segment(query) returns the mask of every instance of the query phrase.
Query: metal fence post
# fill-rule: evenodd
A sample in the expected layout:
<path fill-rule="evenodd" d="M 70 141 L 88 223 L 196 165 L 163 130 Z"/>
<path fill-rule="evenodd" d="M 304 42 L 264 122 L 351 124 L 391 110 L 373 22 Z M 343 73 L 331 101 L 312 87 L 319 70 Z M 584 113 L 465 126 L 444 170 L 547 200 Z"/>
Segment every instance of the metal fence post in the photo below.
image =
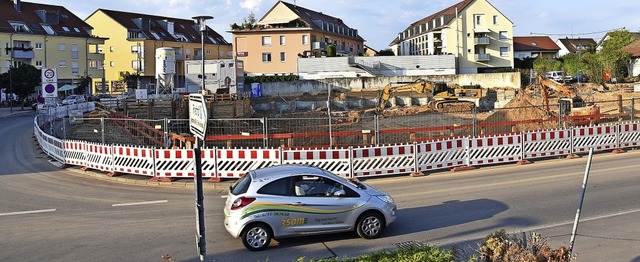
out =
<path fill-rule="evenodd" d="M 635 120 L 635 98 L 631 98 L 631 122 L 634 122 Z"/>
<path fill-rule="evenodd" d="M 101 128 L 102 144 L 105 144 L 105 128 L 104 117 L 101 117 Z"/>
<path fill-rule="evenodd" d="M 375 134 L 376 146 L 380 145 L 380 137 L 379 130 L 380 132 L 379 123 L 379 117 L 380 116 L 376 115 L 374 117 L 374 124 Z"/>
<path fill-rule="evenodd" d="M 263 123 L 263 144 L 264 148 L 268 148 L 269 144 L 268 137 L 268 130 L 267 117 L 264 117 L 259 120 Z"/>
<path fill-rule="evenodd" d="M 472 136 L 474 136 L 475 137 L 477 133 L 477 122 L 478 124 L 477 117 L 477 109 L 475 106 L 472 110 L 472 116 L 473 114 L 472 123 Z"/>

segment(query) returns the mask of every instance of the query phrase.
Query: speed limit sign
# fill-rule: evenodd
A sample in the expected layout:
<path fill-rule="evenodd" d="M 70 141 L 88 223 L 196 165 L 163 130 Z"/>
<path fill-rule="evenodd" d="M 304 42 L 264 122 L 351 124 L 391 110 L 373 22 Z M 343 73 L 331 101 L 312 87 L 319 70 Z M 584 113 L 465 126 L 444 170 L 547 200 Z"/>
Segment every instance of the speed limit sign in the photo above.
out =
<path fill-rule="evenodd" d="M 41 82 L 42 80 L 42 97 L 48 98 L 57 97 L 57 73 L 56 68 L 44 68 L 42 71 Z"/>

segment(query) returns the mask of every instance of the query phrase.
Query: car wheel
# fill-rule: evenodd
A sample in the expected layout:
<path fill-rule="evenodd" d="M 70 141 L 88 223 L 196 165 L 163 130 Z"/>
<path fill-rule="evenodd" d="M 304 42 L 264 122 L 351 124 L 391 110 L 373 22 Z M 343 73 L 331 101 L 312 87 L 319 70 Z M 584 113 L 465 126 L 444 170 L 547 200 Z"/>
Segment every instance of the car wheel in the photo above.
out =
<path fill-rule="evenodd" d="M 381 233 L 384 228 L 383 219 L 381 215 L 377 213 L 373 212 L 367 212 L 360 217 L 357 223 L 357 232 L 360 237 L 367 239 L 372 239 L 378 237 Z"/>
<path fill-rule="evenodd" d="M 248 250 L 253 251 L 258 251 L 266 249 L 269 245 L 273 236 L 269 227 L 264 224 L 252 224 L 245 228 L 241 235 L 242 241 L 244 245 Z"/>

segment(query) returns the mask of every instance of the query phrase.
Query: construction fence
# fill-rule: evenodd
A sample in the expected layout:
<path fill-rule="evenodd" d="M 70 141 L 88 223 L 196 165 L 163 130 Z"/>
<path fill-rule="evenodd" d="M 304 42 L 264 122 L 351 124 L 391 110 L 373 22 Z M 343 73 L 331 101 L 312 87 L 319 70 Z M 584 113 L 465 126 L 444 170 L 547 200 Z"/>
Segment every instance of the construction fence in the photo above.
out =
<path fill-rule="evenodd" d="M 352 116 L 338 112 L 330 117 L 281 117 L 209 119 L 207 125 L 206 139 L 203 146 L 211 148 L 256 147 L 264 148 L 339 147 L 378 146 L 386 144 L 399 144 L 444 139 L 452 137 L 490 135 L 574 127 L 578 126 L 572 116 L 560 114 L 561 109 L 559 104 L 549 106 L 549 110 L 541 106 L 532 105 L 481 111 L 477 109 L 444 113 L 428 111 L 412 115 L 393 115 L 393 109 L 382 114 L 376 114 Z M 132 119 L 114 112 L 110 117 L 98 118 L 88 118 L 80 116 L 73 116 L 52 121 L 47 121 L 48 125 L 42 125 L 44 131 L 59 138 L 85 141 L 104 144 L 118 144 L 134 146 L 146 146 L 162 148 L 186 148 L 195 141 L 190 132 L 188 119 Z M 599 114 L 587 115 L 587 125 L 633 122 L 636 120 L 636 105 L 638 99 L 619 99 L 607 101 L 594 101 L 604 109 Z"/>

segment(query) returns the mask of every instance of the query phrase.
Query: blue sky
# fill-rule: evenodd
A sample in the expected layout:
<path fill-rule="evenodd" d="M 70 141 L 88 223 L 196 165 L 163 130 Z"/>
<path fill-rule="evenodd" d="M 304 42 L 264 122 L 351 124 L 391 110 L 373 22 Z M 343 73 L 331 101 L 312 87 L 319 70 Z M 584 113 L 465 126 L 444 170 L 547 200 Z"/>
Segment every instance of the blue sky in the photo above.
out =
<path fill-rule="evenodd" d="M 607 31 L 624 27 L 633 32 L 640 32 L 640 0 L 630 0 L 604 1 L 600 0 L 488 0 L 515 24 L 514 36 L 549 35 L 552 39 L 572 37 L 594 38 L 597 42 Z M 398 33 L 412 23 L 458 2 L 458 0 L 332 0 L 296 0 L 295 3 L 303 7 L 340 18 L 350 27 L 358 29 L 360 34 L 366 41 L 367 45 L 377 50 L 386 49 Z M 83 20 L 98 8 L 187 19 L 200 15 L 208 15 L 216 17 L 206 23 L 223 36 L 231 43 L 231 36 L 228 32 L 230 24 L 239 23 L 253 11 L 259 20 L 278 0 L 111 0 L 39 0 L 24 1 L 64 6 Z M 286 0 L 291 4 L 295 0 Z"/>

